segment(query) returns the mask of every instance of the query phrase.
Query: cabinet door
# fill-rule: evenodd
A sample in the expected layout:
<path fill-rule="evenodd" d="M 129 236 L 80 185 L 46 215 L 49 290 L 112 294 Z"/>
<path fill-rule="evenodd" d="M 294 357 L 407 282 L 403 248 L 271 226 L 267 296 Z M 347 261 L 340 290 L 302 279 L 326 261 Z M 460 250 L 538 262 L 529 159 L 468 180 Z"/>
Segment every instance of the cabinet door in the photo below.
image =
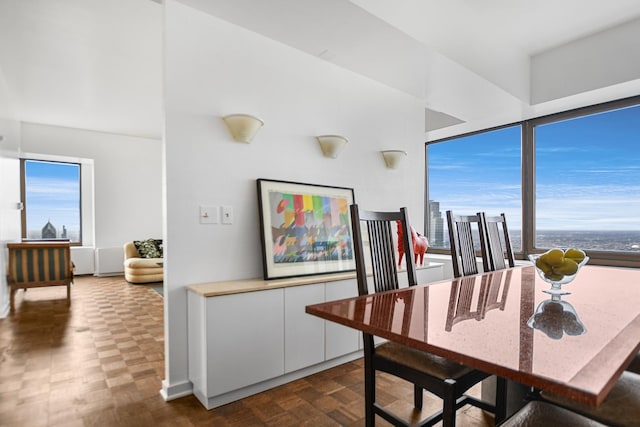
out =
<path fill-rule="evenodd" d="M 330 321 L 326 321 L 325 332 L 326 339 L 325 343 L 325 358 L 328 360 L 357 351 L 359 346 L 360 332 L 354 329 L 346 327 Z M 358 296 L 357 283 L 355 279 L 325 283 L 325 297 L 326 301 L 330 301 Z"/>
<path fill-rule="evenodd" d="M 284 292 L 285 298 L 285 372 L 290 372 L 319 363 L 324 362 L 324 333 L 325 323 L 323 319 L 308 314 L 304 311 L 306 305 L 324 302 L 324 284 L 303 285 L 285 288 Z"/>
<path fill-rule="evenodd" d="M 282 375 L 284 371 L 284 321 L 283 317 L 284 303 L 283 289 L 268 290 L 207 298 L 207 363 L 208 369 L 207 390 L 209 396 L 214 396 Z"/>

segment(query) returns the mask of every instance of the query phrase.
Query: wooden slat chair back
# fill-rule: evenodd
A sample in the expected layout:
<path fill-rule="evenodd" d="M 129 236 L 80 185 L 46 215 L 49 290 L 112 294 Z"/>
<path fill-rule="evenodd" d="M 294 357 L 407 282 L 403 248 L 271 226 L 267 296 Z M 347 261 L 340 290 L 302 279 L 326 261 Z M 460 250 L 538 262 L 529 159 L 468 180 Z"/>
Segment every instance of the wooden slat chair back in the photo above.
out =
<path fill-rule="evenodd" d="M 480 212 L 481 222 L 480 221 L 481 231 L 480 236 L 484 241 L 481 242 L 485 271 L 493 271 L 500 270 L 515 266 L 514 258 L 505 215 L 504 212 L 497 216 L 487 216 L 484 212 Z"/>
<path fill-rule="evenodd" d="M 480 222 L 481 224 L 481 217 L 480 213 L 473 215 L 455 215 L 449 210 L 446 212 L 448 225 L 451 250 L 452 262 L 454 277 L 458 277 L 479 274 L 476 258 L 476 246 L 482 244 Z M 473 230 L 477 230 L 477 237 Z"/>
<path fill-rule="evenodd" d="M 429 426 L 441 421 L 444 427 L 455 426 L 456 410 L 467 403 L 495 413 L 496 407 L 464 394 L 468 389 L 489 375 L 436 355 L 411 348 L 395 342 L 387 341 L 376 346 L 372 335 L 363 332 L 364 351 L 365 399 L 365 426 L 374 427 L 376 414 L 395 426 L 412 425 Z M 409 243 L 410 229 L 407 212 L 404 207 L 395 212 L 380 212 L 360 211 L 357 205 L 350 206 L 358 287 L 360 296 L 371 294 L 368 282 L 367 259 L 362 228 L 366 224 L 371 262 L 372 293 L 386 292 L 379 296 L 380 302 L 372 307 L 372 317 L 380 310 L 389 310 L 396 304 L 387 304 L 387 297 L 391 303 L 395 297 L 393 290 L 397 290 L 399 286 L 398 274 L 407 274 L 409 287 L 417 284 L 412 244 Z M 385 372 L 414 384 L 414 407 L 421 410 L 423 402 L 423 389 L 443 399 L 443 409 L 417 424 L 408 422 L 376 402 L 376 375 L 378 371 Z M 400 243 L 405 248 L 406 272 L 398 271 L 395 252 L 397 246 L 394 241 L 394 230 L 398 230 L 398 221 L 403 232 L 403 238 Z M 502 406 L 499 411 L 499 420 L 504 418 Z M 406 301 L 406 306 L 410 305 L 412 301 Z"/>
<path fill-rule="evenodd" d="M 70 286 L 73 281 L 73 266 L 70 253 L 70 244 L 66 242 L 57 242 L 49 241 L 41 242 L 7 243 L 8 255 L 7 281 L 11 289 L 10 298 L 11 310 L 14 310 L 14 300 L 15 292 L 21 288 L 25 290 L 29 288 L 49 286 L 67 286 L 67 302 L 70 302 Z"/>
<path fill-rule="evenodd" d="M 410 232 L 407 236 L 408 225 L 406 209 L 404 208 L 397 212 L 382 212 L 358 211 L 357 205 L 352 205 L 352 216 L 354 239 L 354 250 L 356 254 L 356 260 L 365 258 L 361 226 L 363 223 L 367 230 L 371 265 L 371 273 L 375 292 L 399 289 L 399 284 L 394 237 L 396 233 L 398 221 L 405 230 L 403 234 L 403 241 L 406 256 L 410 258 L 411 262 L 407 262 L 406 274 L 409 285 L 413 287 L 417 282 L 415 268 L 413 261 L 413 249 L 409 242 Z M 369 294 L 367 278 L 366 262 L 360 266 L 361 272 L 356 264 L 356 268 L 359 272 L 358 279 L 358 289 L 360 296 Z M 353 215 L 358 216 L 356 220 Z"/>

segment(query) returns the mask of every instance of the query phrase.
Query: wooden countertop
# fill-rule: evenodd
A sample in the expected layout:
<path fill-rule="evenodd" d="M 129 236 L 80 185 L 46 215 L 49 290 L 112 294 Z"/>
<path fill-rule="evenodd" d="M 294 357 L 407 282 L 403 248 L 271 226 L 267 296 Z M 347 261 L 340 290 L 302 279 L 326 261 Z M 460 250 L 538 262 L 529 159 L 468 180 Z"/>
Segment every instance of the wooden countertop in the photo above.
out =
<path fill-rule="evenodd" d="M 344 280 L 356 279 L 356 271 L 348 271 L 350 272 L 316 275 L 268 280 L 260 278 L 210 282 L 188 285 L 187 290 L 204 297 L 210 297 L 241 293 L 258 291 L 304 285 Z M 444 264 L 438 263 L 425 263 L 423 266 L 417 267 L 417 270 L 440 267 Z"/>
<path fill-rule="evenodd" d="M 353 271 L 350 272 L 297 277 L 282 279 L 264 280 L 260 278 L 213 282 L 195 284 L 187 286 L 188 290 L 196 293 L 204 297 L 208 297 L 273 289 L 294 286 L 333 281 L 353 279 L 356 277 L 356 273 Z"/>

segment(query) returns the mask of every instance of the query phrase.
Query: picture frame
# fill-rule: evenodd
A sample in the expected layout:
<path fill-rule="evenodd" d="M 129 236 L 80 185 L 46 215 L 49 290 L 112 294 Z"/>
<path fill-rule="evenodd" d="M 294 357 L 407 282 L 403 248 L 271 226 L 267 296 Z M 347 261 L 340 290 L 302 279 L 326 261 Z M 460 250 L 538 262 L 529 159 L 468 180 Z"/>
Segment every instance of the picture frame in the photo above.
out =
<path fill-rule="evenodd" d="M 258 179 L 257 184 L 263 264 L 264 280 L 351 271 L 355 271 L 355 262 L 349 206 L 354 203 L 354 193 L 352 188 L 330 186 L 264 179 Z"/>

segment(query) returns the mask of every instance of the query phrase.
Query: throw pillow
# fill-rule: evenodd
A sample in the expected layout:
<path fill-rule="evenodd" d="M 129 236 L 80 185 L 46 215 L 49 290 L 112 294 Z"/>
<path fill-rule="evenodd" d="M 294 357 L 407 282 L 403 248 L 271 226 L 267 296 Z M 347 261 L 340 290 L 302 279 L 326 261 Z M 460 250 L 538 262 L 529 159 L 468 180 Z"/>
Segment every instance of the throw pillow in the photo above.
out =
<path fill-rule="evenodd" d="M 133 241 L 139 254 L 143 258 L 162 258 L 162 253 L 157 244 L 155 239 L 149 239 L 142 241 Z"/>
<path fill-rule="evenodd" d="M 161 239 L 155 239 L 155 242 L 158 249 L 160 253 L 160 256 L 162 259 L 163 255 L 163 240 Z"/>

